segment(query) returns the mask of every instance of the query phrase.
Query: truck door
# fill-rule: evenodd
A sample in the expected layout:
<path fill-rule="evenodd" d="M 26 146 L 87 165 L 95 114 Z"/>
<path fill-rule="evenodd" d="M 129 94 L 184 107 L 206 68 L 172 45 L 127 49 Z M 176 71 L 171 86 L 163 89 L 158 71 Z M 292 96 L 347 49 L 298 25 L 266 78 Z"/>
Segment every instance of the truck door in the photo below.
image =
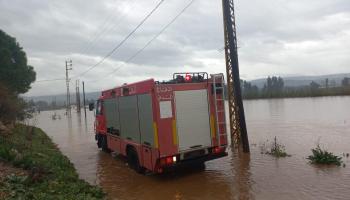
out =
<path fill-rule="evenodd" d="M 103 102 L 104 104 L 103 100 L 98 100 L 96 106 L 96 119 L 95 123 L 96 133 L 105 134 L 107 130 L 106 127 L 106 123 L 104 114 L 103 110 L 104 110 Z"/>
<path fill-rule="evenodd" d="M 175 91 L 176 120 L 176 123 L 178 139 L 179 151 L 184 151 L 198 148 L 207 147 L 211 146 L 210 127 L 209 111 L 208 98 L 207 90 L 204 89 L 200 90 Z"/>

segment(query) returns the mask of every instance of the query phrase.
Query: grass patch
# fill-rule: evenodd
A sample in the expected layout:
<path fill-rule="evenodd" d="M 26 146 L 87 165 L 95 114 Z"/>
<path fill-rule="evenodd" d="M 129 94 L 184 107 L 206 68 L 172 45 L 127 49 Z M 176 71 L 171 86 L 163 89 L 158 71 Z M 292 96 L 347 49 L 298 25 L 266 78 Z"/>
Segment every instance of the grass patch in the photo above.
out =
<path fill-rule="evenodd" d="M 23 176 L 12 175 L 5 178 L 0 184 L 0 192 L 7 195 L 6 199 L 66 199 L 64 200 L 72 199 L 76 200 L 81 199 L 104 199 L 105 195 L 100 188 L 90 185 L 79 178 L 73 165 L 66 156 L 63 155 L 52 141 L 44 132 L 37 128 L 29 128 L 23 125 L 16 125 L 11 134 L 5 136 L 0 134 L 0 161 L 11 163 L 13 166 L 27 170 L 29 175 Z"/>
<path fill-rule="evenodd" d="M 342 158 L 335 155 L 333 153 L 321 148 L 319 144 L 318 143 L 317 147 L 311 150 L 312 151 L 312 155 L 308 156 L 307 159 L 310 160 L 311 163 L 316 164 L 320 164 L 335 165 L 340 166 L 342 162 Z"/>
<path fill-rule="evenodd" d="M 273 141 L 274 142 L 269 143 L 268 141 L 260 146 L 261 152 L 263 154 L 267 154 L 278 158 L 283 157 L 289 157 L 290 155 L 286 153 L 285 146 L 281 144 L 278 142 L 276 136 Z"/>

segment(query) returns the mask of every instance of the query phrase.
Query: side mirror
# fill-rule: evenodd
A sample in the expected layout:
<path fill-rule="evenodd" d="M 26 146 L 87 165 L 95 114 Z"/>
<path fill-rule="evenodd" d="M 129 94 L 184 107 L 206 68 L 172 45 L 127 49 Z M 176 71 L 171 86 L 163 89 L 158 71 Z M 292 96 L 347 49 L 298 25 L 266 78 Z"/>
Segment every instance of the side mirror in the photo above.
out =
<path fill-rule="evenodd" d="M 92 111 L 94 110 L 94 103 L 90 103 L 89 106 L 89 110 Z"/>

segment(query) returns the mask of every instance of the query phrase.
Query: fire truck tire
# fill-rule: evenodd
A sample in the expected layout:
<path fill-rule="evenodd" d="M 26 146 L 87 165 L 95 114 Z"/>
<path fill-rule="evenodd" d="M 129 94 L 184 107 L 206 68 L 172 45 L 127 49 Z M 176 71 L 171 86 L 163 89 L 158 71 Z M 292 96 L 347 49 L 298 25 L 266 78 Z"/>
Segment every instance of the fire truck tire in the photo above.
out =
<path fill-rule="evenodd" d="M 101 138 L 99 134 L 96 134 L 97 146 L 99 148 L 103 147 L 102 146 L 101 142 Z"/>
<path fill-rule="evenodd" d="M 138 173 L 142 174 L 146 171 L 145 170 L 140 164 L 139 159 L 137 153 L 133 147 L 127 149 L 127 159 L 128 165 Z"/>
<path fill-rule="evenodd" d="M 206 167 L 204 162 L 199 162 L 197 163 L 193 166 L 197 169 L 201 170 L 205 170 Z"/>
<path fill-rule="evenodd" d="M 108 148 L 107 141 L 107 137 L 104 135 L 100 135 L 99 140 L 100 145 L 102 149 L 102 151 L 107 152 L 105 153 L 110 153 L 110 149 Z"/>

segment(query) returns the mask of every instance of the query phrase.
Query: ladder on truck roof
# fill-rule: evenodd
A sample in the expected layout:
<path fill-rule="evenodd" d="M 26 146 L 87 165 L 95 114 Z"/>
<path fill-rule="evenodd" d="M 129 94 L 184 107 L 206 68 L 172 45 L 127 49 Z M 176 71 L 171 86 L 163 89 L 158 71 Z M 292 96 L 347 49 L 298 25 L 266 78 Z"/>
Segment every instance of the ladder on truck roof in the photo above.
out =
<path fill-rule="evenodd" d="M 225 98 L 224 83 L 225 83 L 224 79 L 224 75 L 221 73 L 219 74 L 213 74 L 211 75 L 213 82 L 214 103 L 215 107 L 215 116 L 216 132 L 218 144 L 219 147 L 222 147 L 223 145 L 220 138 L 222 137 L 227 139 L 227 129 L 226 124 L 225 105 Z M 222 105 L 220 111 L 218 108 L 218 104 Z M 220 121 L 219 117 L 222 112 L 223 116 Z M 220 132 L 220 127 L 223 127 L 223 132 Z M 218 98 L 218 94 L 221 94 L 221 97 Z M 228 142 L 224 143 L 227 144 L 227 143 Z M 220 81 L 217 80 L 219 79 Z"/>

